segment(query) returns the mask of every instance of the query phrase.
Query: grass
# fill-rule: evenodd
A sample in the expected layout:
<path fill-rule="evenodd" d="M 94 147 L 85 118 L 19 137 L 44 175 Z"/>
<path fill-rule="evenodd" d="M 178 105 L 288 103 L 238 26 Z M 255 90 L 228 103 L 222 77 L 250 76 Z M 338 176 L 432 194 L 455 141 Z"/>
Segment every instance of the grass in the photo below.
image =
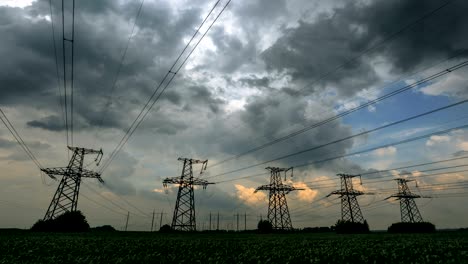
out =
<path fill-rule="evenodd" d="M 212 233 L 186 234 L 169 234 L 134 232 L 70 234 L 55 234 L 24 232 L 0 232 L 0 263 L 380 263 L 468 263 L 468 232 L 440 232 L 432 234 L 416 234 L 410 235 L 378 233 L 362 235 L 311 234 L 248 234 L 232 233 L 216 234 Z"/>

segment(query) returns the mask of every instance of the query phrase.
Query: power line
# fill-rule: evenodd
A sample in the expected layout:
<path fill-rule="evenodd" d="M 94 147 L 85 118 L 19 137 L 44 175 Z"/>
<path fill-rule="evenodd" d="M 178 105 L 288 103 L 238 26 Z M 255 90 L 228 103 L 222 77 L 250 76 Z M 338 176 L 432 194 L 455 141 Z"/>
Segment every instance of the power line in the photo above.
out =
<path fill-rule="evenodd" d="M 218 0 L 205 18 L 200 25 L 190 40 L 186 45 L 162 80 L 161 81 L 137 117 L 129 128 L 126 133 L 117 146 L 111 154 L 109 158 L 102 167 L 101 172 L 102 172 L 107 168 L 114 158 L 123 147 L 131 136 L 141 123 L 165 90 L 173 80 L 175 76 L 207 33 L 211 28 L 225 9 L 231 0 L 229 0 L 221 11 L 198 41 L 186 58 L 177 70 L 173 71 L 174 68 L 180 59 L 183 54 L 191 43 L 201 28 L 207 20 L 220 1 Z M 158 91 L 163 85 L 165 81 L 172 73 L 172 75 L 167 83 L 159 95 L 155 99 L 152 104 L 148 107 L 151 102 L 156 95 Z M 143 115 L 143 113 L 147 107 L 148 108 Z"/>
<path fill-rule="evenodd" d="M 453 161 L 455 161 L 468 158 L 468 156 L 462 156 L 464 157 L 460 157 L 442 160 L 423 163 L 397 167 L 383 170 L 379 170 L 367 172 L 357 173 L 362 176 L 387 172 L 398 170 L 411 168 L 424 166 Z M 330 181 L 334 181 L 337 179 L 322 179 L 318 180 L 305 182 L 303 183 L 309 184 L 319 182 Z M 365 178 L 366 180 L 368 179 L 372 179 L 377 178 L 379 177 L 373 177 L 371 178 Z"/>
<path fill-rule="evenodd" d="M 138 215 L 140 212 L 143 217 L 148 217 L 150 216 L 135 206 L 131 204 L 120 196 L 119 195 L 115 195 L 124 201 L 139 212 L 139 213 L 132 212 L 126 208 L 123 207 L 112 200 L 104 196 L 96 190 L 89 185 L 83 182 L 90 190 L 102 198 L 108 201 L 119 208 L 125 211 L 129 211 L 133 214 Z"/>
<path fill-rule="evenodd" d="M 418 188 L 418 189 L 434 191 L 439 192 L 450 190 L 468 189 L 468 186 L 464 186 L 468 183 L 468 180 L 464 181 L 450 182 L 445 183 L 435 184 L 428 184 Z M 313 202 L 316 203 L 312 207 L 307 208 L 303 208 L 309 205 L 309 203 L 305 205 L 295 208 L 291 210 L 291 214 L 302 216 L 313 212 L 309 210 L 314 209 L 313 213 L 318 210 L 323 209 L 335 205 L 339 203 L 331 203 L 327 205 L 324 205 L 317 203 L 325 198 L 324 197 Z M 361 206 L 368 209 L 365 210 L 371 210 L 375 208 L 380 207 L 384 203 L 383 199 L 376 202 L 372 202 L 365 206 Z M 378 192 L 375 194 L 384 194 L 386 193 L 381 191 L 389 190 L 389 192 L 393 192 L 395 188 L 388 188 L 384 189 L 378 189 L 372 192 Z M 442 190 L 435 190 L 430 187 L 436 187 L 439 186 L 449 186 Z M 449 195 L 452 193 L 443 193 L 442 195 Z M 430 176 L 439 175 L 441 174 L 433 174 Z M 459 173 L 457 172 L 449 172 L 452 173 Z M 462 184 L 462 187 L 457 185 Z M 340 198 L 336 198 L 335 200 Z"/>
<path fill-rule="evenodd" d="M 62 52 L 63 74 L 64 97 L 65 117 L 65 122 L 67 141 L 67 146 L 71 145 L 72 147 L 74 144 L 74 135 L 73 137 L 74 131 L 74 59 L 75 25 L 75 0 L 72 0 L 72 10 L 71 33 L 71 37 L 66 38 L 65 33 L 65 11 L 64 0 L 62 0 Z M 67 80 L 66 45 L 67 41 L 71 47 L 71 56 L 70 83 L 70 99 L 68 99 L 67 92 Z M 68 100 L 70 100 L 70 109 L 68 109 Z M 70 115 L 70 121 L 68 116 L 68 115 Z"/>
<path fill-rule="evenodd" d="M 464 54 L 468 49 L 463 49 L 456 52 L 451 56 L 440 61 L 436 63 L 422 68 L 414 71 L 404 76 L 394 80 L 388 83 L 378 90 L 384 90 L 388 88 L 392 87 L 402 81 L 410 79 L 410 77 L 414 76 L 419 75 L 429 69 L 433 68 L 456 58 Z M 377 88 L 373 88 L 354 98 L 350 98 L 341 102 L 341 105 L 335 108 L 326 110 L 318 113 L 323 114 L 332 112 L 336 112 L 336 109 L 346 109 L 346 106 L 349 102 L 352 105 L 354 105 L 361 101 L 358 97 L 362 97 L 362 95 L 367 95 L 371 94 L 371 91 L 376 91 L 379 89 Z M 255 137 L 249 136 L 249 137 L 253 142 L 257 142 L 260 137 L 266 138 L 264 139 L 269 140 L 271 139 L 264 135 L 260 135 L 254 138 Z M 246 127 L 240 123 L 230 128 L 234 130 L 241 126 Z M 228 119 L 233 116 L 229 116 L 223 119 L 224 121 L 228 120 Z M 310 120 L 305 120 L 304 123 L 309 121 Z M 216 162 L 213 166 L 217 166 Z M 305 127 L 306 124 L 302 126 Z"/>
<path fill-rule="evenodd" d="M 455 0 L 450 0 L 445 2 L 441 5 L 408 24 L 399 30 L 391 34 L 390 34 L 374 45 L 364 50 L 356 56 L 346 61 L 342 64 L 327 72 L 323 74 L 317 79 L 306 85 L 298 91 L 301 91 L 315 83 L 331 75 L 337 71 L 354 62 L 361 57 L 371 51 L 381 46 L 387 42 L 393 39 L 405 31 L 424 20 L 433 15 Z"/>
<path fill-rule="evenodd" d="M 101 173 L 106 169 L 115 157 L 123 147 L 139 126 L 145 118 L 149 112 L 167 88 L 171 83 L 175 76 L 179 71 L 192 54 L 193 52 L 209 31 L 227 7 L 231 1 L 230 0 L 226 3 L 218 14 L 211 23 L 208 28 L 199 39 L 186 57 L 181 63 L 179 67 L 178 66 L 174 72 L 175 65 L 176 66 L 183 54 L 191 43 L 191 42 L 199 32 L 199 31 L 205 22 L 210 16 L 212 12 L 215 8 L 219 1 L 215 5 L 200 25 L 197 30 L 193 35 L 191 40 L 187 44 L 177 59 L 156 88 L 153 93 L 129 128 L 109 157 L 103 164 L 101 169 Z M 156 94 L 159 90 L 164 84 L 163 88 L 159 94 Z M 169 81 L 164 85 L 167 79 Z"/>
<path fill-rule="evenodd" d="M 65 126 L 65 111 L 64 106 L 62 100 L 62 93 L 60 87 L 60 78 L 58 60 L 57 50 L 55 38 L 55 31 L 53 13 L 52 4 L 52 0 L 49 0 L 50 17 L 51 21 L 52 40 L 54 53 L 55 61 L 55 65 L 57 80 L 57 86 L 59 94 L 58 100 L 59 102 L 60 108 L 62 112 L 62 118 Z"/>
<path fill-rule="evenodd" d="M 81 195 L 81 196 L 94 203 L 110 211 L 120 215 L 126 215 L 126 214 L 115 210 L 105 205 L 98 202 L 97 201 L 90 198 L 82 194 Z"/>
<path fill-rule="evenodd" d="M 356 107 L 349 109 L 329 118 L 313 124 L 304 128 L 291 133 L 246 151 L 234 156 L 228 158 L 216 163 L 209 167 L 214 167 L 234 159 L 247 155 L 275 144 L 281 142 L 315 128 L 331 122 L 345 116 L 364 108 L 366 108 L 379 102 L 399 94 L 414 88 L 420 87 L 420 85 L 425 84 L 435 79 L 450 73 L 466 66 L 468 66 L 468 61 L 464 61 L 444 70 L 420 80 L 377 98 L 366 102 Z"/>
<path fill-rule="evenodd" d="M 437 176 L 447 174 L 451 174 L 458 173 L 467 172 L 468 170 L 461 170 L 457 171 L 453 171 L 437 173 L 433 174 L 429 174 L 417 176 L 413 176 L 412 172 L 401 173 L 397 174 L 398 176 L 411 175 L 413 179 L 417 180 L 419 178 L 424 177 Z M 439 168 L 431 169 L 420 171 L 421 173 L 434 171 L 441 170 L 464 167 L 468 166 L 468 165 L 459 165 L 457 166 L 452 166 Z M 384 180 L 377 180 L 366 182 L 366 184 L 372 184 L 390 181 L 394 180 L 392 179 L 388 179 Z M 387 175 L 389 176 L 384 176 L 380 178 L 392 177 L 395 175 Z"/>
<path fill-rule="evenodd" d="M 393 175 L 394 174 L 384 176 L 377 178 L 369 178 L 365 180 L 369 180 L 371 181 L 366 181 L 366 184 L 373 184 L 377 183 L 393 181 L 395 179 L 388 179 L 382 180 L 382 178 L 385 178 L 399 176 L 411 175 L 414 173 L 410 172 L 404 172 L 406 173 L 401 173 Z M 430 174 L 415 176 L 411 177 L 416 180 L 420 178 L 427 177 L 438 176 L 446 174 L 453 174 L 458 173 L 467 172 L 468 170 L 461 170 L 457 171 L 453 171 Z M 444 170 L 463 167 L 467 167 L 468 165 L 459 165 L 455 166 L 451 166 L 439 168 L 425 170 L 417 171 L 421 173 L 422 173 L 440 170 Z M 310 188 L 317 189 L 333 188 L 337 185 L 333 184 L 324 184 L 322 185 L 316 185 L 310 186 L 306 185 Z M 394 191 L 394 188 L 390 189 Z M 379 189 L 375 191 L 378 191 L 382 189 Z"/>
<path fill-rule="evenodd" d="M 463 129 L 468 127 L 468 123 L 463 125 L 452 128 L 444 130 L 423 135 L 403 140 L 374 147 L 358 151 L 345 154 L 324 159 L 320 160 L 313 161 L 297 165 L 294 165 L 295 168 L 300 167 L 305 167 L 313 164 L 317 164 L 326 162 L 338 159 L 356 155 L 365 153 L 373 151 L 379 149 L 403 144 L 415 141 L 437 135 L 445 134 L 455 130 Z M 235 170 L 223 173 L 216 175 L 208 177 L 210 178 L 217 177 L 237 172 L 242 170 L 244 168 L 240 168 Z M 225 182 L 238 180 L 240 179 L 233 179 L 229 180 L 222 181 Z M 249 177 L 257 176 L 258 175 L 253 175 Z M 216 182 L 218 184 L 222 182 Z M 244 179 L 248 177 L 247 175 Z"/>
<path fill-rule="evenodd" d="M 75 28 L 75 0 L 72 0 L 72 36 L 71 40 L 69 40 L 71 43 L 72 48 L 71 53 L 71 145 L 73 148 L 74 142 L 73 136 L 74 130 L 74 120 L 73 116 L 74 112 L 74 65 L 74 56 Z"/>
<path fill-rule="evenodd" d="M 328 142 L 324 144 L 305 149 L 300 151 L 281 156 L 270 160 L 258 163 L 237 169 L 230 172 L 223 173 L 208 177 L 206 178 L 211 178 L 225 175 L 234 172 L 242 171 L 248 169 L 269 163 L 302 154 L 315 150 L 328 146 L 342 142 L 350 139 L 368 134 L 376 131 L 396 125 L 412 120 L 440 111 L 466 103 L 468 99 L 459 102 L 442 107 L 423 113 L 403 119 L 366 131 L 345 137 L 343 138 Z"/>
<path fill-rule="evenodd" d="M 144 2 L 144 0 L 142 0 L 140 3 L 130 34 L 128 38 L 123 52 L 120 59 L 117 70 L 116 74 L 112 83 L 111 89 L 107 98 L 107 102 L 104 106 L 102 117 L 100 120 L 98 127 L 99 129 L 102 125 L 104 120 L 104 118 L 111 104 L 113 94 L 114 94 L 116 87 L 118 81 L 120 76 L 121 71 L 131 40 L 133 39 L 134 33 L 138 19 L 139 19 Z M 97 130 L 96 133 L 95 138 L 97 135 Z"/>
<path fill-rule="evenodd" d="M 39 169 L 42 169 L 42 165 L 40 163 L 26 144 L 12 124 L 1 108 L 0 109 L 0 119 L 18 143 L 26 153 L 30 159 L 34 162 Z"/>
<path fill-rule="evenodd" d="M 364 55 L 370 51 L 373 50 L 382 45 L 386 42 L 394 38 L 403 32 L 424 20 L 431 16 L 451 3 L 454 0 L 449 0 L 444 3 L 438 7 L 425 14 L 421 17 L 408 24 L 399 30 L 389 35 L 375 45 L 368 48 L 363 51 L 358 55 L 346 61 L 342 64 L 327 72 L 323 74 L 317 79 L 304 86 L 304 87 L 298 90 L 301 91 L 315 83 L 334 73 L 340 69 L 351 63 Z M 283 141 L 291 137 L 292 136 L 287 135 L 280 138 L 272 141 L 265 144 L 242 153 L 226 159 L 212 165 L 209 167 L 213 167 L 223 163 L 240 157 L 259 150 L 270 145 Z M 294 136 L 298 134 L 293 133 L 289 135 Z M 298 133 L 299 134 L 308 130 L 303 131 Z M 370 106 L 366 105 L 365 107 Z M 363 108 L 359 108 L 358 110 Z"/>
<path fill-rule="evenodd" d="M 64 4 L 64 0 L 61 1 L 62 21 L 62 54 L 63 74 L 64 98 L 65 115 L 65 119 L 66 135 L 67 147 L 69 144 L 69 134 L 68 115 L 67 97 L 67 93 L 66 62 L 66 54 L 65 40 L 66 42 L 65 35 L 65 17 Z"/>

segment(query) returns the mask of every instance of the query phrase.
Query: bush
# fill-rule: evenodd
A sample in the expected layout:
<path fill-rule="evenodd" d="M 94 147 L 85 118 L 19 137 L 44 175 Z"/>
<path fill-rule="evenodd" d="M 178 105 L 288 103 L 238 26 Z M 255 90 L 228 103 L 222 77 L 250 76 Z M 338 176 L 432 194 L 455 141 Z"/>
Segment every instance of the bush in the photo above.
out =
<path fill-rule="evenodd" d="M 159 232 L 166 233 L 171 232 L 172 230 L 171 226 L 170 226 L 167 224 L 166 224 L 162 226 L 161 227 L 159 231 Z"/>
<path fill-rule="evenodd" d="M 338 220 L 335 226 L 335 229 L 336 233 L 342 234 L 361 233 L 369 233 L 369 228 L 368 224 L 366 220 L 362 223 L 348 221 Z"/>
<path fill-rule="evenodd" d="M 261 233 L 268 233 L 272 232 L 273 228 L 271 223 L 267 220 L 260 220 L 258 223 L 258 231 Z"/>
<path fill-rule="evenodd" d="M 427 222 L 419 222 L 415 223 L 403 222 L 393 223 L 388 229 L 388 233 L 429 233 L 434 232 L 436 231 L 435 226 L 434 224 Z"/>
<path fill-rule="evenodd" d="M 66 212 L 54 219 L 46 220 L 39 220 L 33 225 L 31 229 L 32 231 L 47 232 L 81 232 L 88 231 L 90 227 L 86 220 L 85 216 L 79 211 L 74 211 L 72 212 Z"/>
<path fill-rule="evenodd" d="M 302 229 L 302 232 L 309 233 L 318 233 L 329 232 L 334 231 L 329 227 L 306 227 Z"/>
<path fill-rule="evenodd" d="M 100 226 L 92 228 L 93 231 L 106 232 L 112 232 L 116 231 L 116 229 L 110 225 L 102 225 L 104 226 Z"/>

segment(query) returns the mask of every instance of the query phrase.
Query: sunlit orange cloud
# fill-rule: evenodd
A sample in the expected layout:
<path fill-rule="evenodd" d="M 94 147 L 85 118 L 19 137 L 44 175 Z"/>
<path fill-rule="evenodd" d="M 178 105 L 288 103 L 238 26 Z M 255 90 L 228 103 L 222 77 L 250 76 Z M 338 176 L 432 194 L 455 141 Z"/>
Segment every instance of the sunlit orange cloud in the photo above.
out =
<path fill-rule="evenodd" d="M 397 148 L 392 146 L 391 146 L 384 148 L 380 148 L 374 151 L 374 154 L 381 157 L 385 156 L 394 155 L 396 154 L 397 150 Z"/>
<path fill-rule="evenodd" d="M 155 188 L 154 190 L 153 188 L 153 192 L 160 193 L 164 193 L 164 189 L 159 189 Z"/>
<path fill-rule="evenodd" d="M 434 182 L 437 183 L 455 182 L 458 181 L 468 180 L 468 176 L 467 176 L 462 173 L 451 173 L 447 174 L 443 174 L 438 177 L 434 178 Z"/>
<path fill-rule="evenodd" d="M 254 194 L 255 188 L 249 188 L 239 184 L 235 184 L 237 198 L 245 202 L 246 204 L 251 205 L 256 205 L 261 203 L 265 203 L 267 199 L 266 200 L 267 195 L 263 192 L 259 192 L 255 193 Z"/>
<path fill-rule="evenodd" d="M 458 144 L 458 146 L 461 150 L 468 151 L 468 141 L 464 142 L 462 142 Z"/>
<path fill-rule="evenodd" d="M 312 202 L 317 197 L 318 193 L 318 191 L 310 188 L 303 182 L 296 182 L 292 184 L 294 187 L 303 189 L 305 190 L 299 190 L 295 192 L 297 199 L 302 200 L 300 201 Z"/>
<path fill-rule="evenodd" d="M 369 188 L 365 186 L 365 182 L 364 181 L 361 185 L 361 181 L 357 178 L 354 178 L 353 181 L 353 189 L 357 190 L 358 191 L 366 192 L 369 191 Z"/>

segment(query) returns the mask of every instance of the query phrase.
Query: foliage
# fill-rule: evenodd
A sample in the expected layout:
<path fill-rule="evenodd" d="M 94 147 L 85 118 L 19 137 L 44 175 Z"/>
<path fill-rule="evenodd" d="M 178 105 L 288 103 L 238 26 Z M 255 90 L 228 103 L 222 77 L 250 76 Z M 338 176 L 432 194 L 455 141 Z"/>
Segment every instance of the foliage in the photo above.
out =
<path fill-rule="evenodd" d="M 109 263 L 377 263 L 381 264 L 390 263 L 466 263 L 468 258 L 468 236 L 462 232 L 439 232 L 428 234 L 400 234 L 378 233 L 342 236 L 332 233 L 310 234 L 297 233 L 260 235 L 256 234 L 224 233 L 185 233 L 181 232 L 168 234 L 156 232 L 121 232 L 55 233 L 18 232 L 18 234 L 0 234 L 0 263 Z"/>
<path fill-rule="evenodd" d="M 162 226 L 161 227 L 159 231 L 159 232 L 166 233 L 171 232 L 172 230 L 171 226 L 170 226 L 167 224 L 166 224 Z"/>
<path fill-rule="evenodd" d="M 338 220 L 335 226 L 335 229 L 336 233 L 342 234 L 363 233 L 369 233 L 369 228 L 368 224 L 366 220 L 364 220 L 364 223 L 360 223 L 348 221 Z"/>
<path fill-rule="evenodd" d="M 333 230 L 329 227 L 306 227 L 302 229 L 301 232 L 308 233 L 317 233 L 330 232 Z"/>
<path fill-rule="evenodd" d="M 116 231 L 116 229 L 110 225 L 102 225 L 104 226 L 100 226 L 92 228 L 92 231 L 107 232 L 112 232 Z"/>
<path fill-rule="evenodd" d="M 90 227 L 86 220 L 85 216 L 79 211 L 75 211 L 71 212 L 66 212 L 54 219 L 46 220 L 39 220 L 32 226 L 31 231 L 48 232 L 81 232 L 88 231 Z"/>
<path fill-rule="evenodd" d="M 388 232 L 393 233 L 428 233 L 435 232 L 436 230 L 435 225 L 431 223 L 427 222 L 410 223 L 406 222 L 398 222 L 400 223 L 395 223 L 388 227 Z"/>
<path fill-rule="evenodd" d="M 259 232 L 262 233 L 271 233 L 273 229 L 272 226 L 272 224 L 267 220 L 260 220 L 258 223 L 257 227 Z"/>

